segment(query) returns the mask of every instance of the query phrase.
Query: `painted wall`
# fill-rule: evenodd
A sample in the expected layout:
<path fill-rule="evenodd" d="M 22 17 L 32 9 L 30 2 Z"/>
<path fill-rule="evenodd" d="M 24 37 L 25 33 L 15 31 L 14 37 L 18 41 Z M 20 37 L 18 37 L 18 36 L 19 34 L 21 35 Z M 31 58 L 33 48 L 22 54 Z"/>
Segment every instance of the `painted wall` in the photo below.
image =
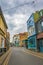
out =
<path fill-rule="evenodd" d="M 0 49 L 1 47 L 1 34 L 0 36 Z"/>
<path fill-rule="evenodd" d="M 38 11 L 34 13 L 34 22 L 36 23 L 38 20 L 40 16 L 39 13 L 39 11 Z"/>
<path fill-rule="evenodd" d="M 0 36 L 0 48 L 4 48 L 5 46 L 5 39 L 1 34 Z"/>
<path fill-rule="evenodd" d="M 5 34 L 5 38 L 6 37 L 7 29 L 0 15 L 0 27 Z"/>
<path fill-rule="evenodd" d="M 33 15 L 34 17 L 33 13 L 28 20 L 27 23 L 27 24 L 28 36 L 29 37 L 35 34 L 36 34 L 35 29 L 34 19 Z"/>
<path fill-rule="evenodd" d="M 29 19 L 28 18 L 27 24 L 28 36 L 28 49 L 35 49 L 36 47 L 36 36 L 33 36 L 36 34 L 35 27 L 34 18 L 34 14 L 32 14 Z"/>
<path fill-rule="evenodd" d="M 42 15 L 43 17 L 43 9 L 39 11 L 36 11 L 34 14 L 34 21 L 35 23 L 39 20 Z"/>
<path fill-rule="evenodd" d="M 24 44 L 23 41 L 24 40 L 28 38 L 28 32 L 26 32 L 18 34 L 20 35 L 20 46 L 22 46 Z"/>
<path fill-rule="evenodd" d="M 0 31 L 3 35 L 3 37 L 0 33 L 0 38 L 1 39 L 4 37 L 6 38 L 6 35 L 7 29 L 0 15 L 0 28 L 3 32 Z M 2 44 L 2 43 L 0 39 L 0 42 L 0 47 L 3 47 L 1 46 Z M 5 44 L 5 39 L 4 41 L 4 46 Z M 4 31 L 4 35 L 3 33 Z"/>
<path fill-rule="evenodd" d="M 41 11 L 38 11 L 32 14 L 28 20 L 27 23 L 28 36 L 28 48 L 33 49 L 31 48 L 36 48 L 37 46 L 36 47 L 37 43 L 36 36 L 33 36 L 37 33 L 38 33 L 42 32 L 43 28 L 43 22 L 41 24 L 42 19 L 41 21 L 40 19 L 39 23 L 38 21 L 41 17 L 42 15 L 43 17 L 43 10 L 39 10 Z M 36 24 L 37 22 L 37 26 Z M 37 27 L 37 31 L 36 29 Z M 42 26 L 41 27 L 41 25 L 42 25 Z"/>

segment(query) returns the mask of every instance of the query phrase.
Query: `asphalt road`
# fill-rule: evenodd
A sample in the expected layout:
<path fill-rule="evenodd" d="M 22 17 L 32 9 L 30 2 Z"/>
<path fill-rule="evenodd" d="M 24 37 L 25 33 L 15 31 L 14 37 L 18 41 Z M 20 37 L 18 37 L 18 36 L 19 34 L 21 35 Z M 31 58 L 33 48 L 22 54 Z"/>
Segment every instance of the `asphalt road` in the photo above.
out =
<path fill-rule="evenodd" d="M 12 51 L 12 53 L 8 63 L 8 65 L 43 65 L 43 59 L 40 58 L 33 55 L 22 52 L 26 49 L 20 48 L 13 48 Z"/>

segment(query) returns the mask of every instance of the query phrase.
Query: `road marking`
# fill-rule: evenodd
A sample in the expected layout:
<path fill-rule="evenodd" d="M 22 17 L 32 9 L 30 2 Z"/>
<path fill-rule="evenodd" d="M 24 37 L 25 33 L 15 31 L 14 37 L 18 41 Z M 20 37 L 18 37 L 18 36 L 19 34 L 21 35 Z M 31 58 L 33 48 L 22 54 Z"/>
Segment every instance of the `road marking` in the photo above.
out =
<path fill-rule="evenodd" d="M 4 65 L 8 65 L 9 60 L 11 56 L 12 51 L 11 51 L 6 59 L 3 64 Z"/>
<path fill-rule="evenodd" d="M 42 59 L 43 59 L 43 57 L 39 55 L 37 55 L 34 53 L 33 53 L 23 50 L 24 53 L 33 55 L 34 56 L 38 57 Z"/>

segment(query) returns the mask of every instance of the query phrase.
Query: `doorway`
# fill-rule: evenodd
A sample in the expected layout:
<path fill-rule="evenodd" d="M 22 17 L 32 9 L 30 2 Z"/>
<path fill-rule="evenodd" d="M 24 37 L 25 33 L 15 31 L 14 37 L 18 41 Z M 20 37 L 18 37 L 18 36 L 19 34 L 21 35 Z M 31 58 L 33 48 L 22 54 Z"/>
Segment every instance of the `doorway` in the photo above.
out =
<path fill-rule="evenodd" d="M 38 42 L 37 46 L 39 51 L 42 52 L 43 52 L 43 39 L 39 39 Z"/>
<path fill-rule="evenodd" d="M 4 48 L 4 38 L 1 38 L 1 42 L 2 46 L 1 44 L 2 48 Z"/>

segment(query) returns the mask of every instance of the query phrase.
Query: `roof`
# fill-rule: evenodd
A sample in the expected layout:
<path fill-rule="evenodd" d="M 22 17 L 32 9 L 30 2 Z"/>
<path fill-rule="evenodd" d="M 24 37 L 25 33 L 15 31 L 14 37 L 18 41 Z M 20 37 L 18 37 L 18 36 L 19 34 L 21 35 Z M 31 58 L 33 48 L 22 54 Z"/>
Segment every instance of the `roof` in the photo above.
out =
<path fill-rule="evenodd" d="M 15 34 L 13 37 L 13 38 L 17 36 L 19 36 L 19 34 Z"/>
<path fill-rule="evenodd" d="M 7 28 L 8 28 L 4 17 L 3 14 L 1 7 L 0 8 L 0 16 L 1 16 L 6 27 Z"/>
<path fill-rule="evenodd" d="M 28 22 L 33 15 L 35 13 L 32 13 L 28 19 L 27 22 L 28 24 Z"/>

